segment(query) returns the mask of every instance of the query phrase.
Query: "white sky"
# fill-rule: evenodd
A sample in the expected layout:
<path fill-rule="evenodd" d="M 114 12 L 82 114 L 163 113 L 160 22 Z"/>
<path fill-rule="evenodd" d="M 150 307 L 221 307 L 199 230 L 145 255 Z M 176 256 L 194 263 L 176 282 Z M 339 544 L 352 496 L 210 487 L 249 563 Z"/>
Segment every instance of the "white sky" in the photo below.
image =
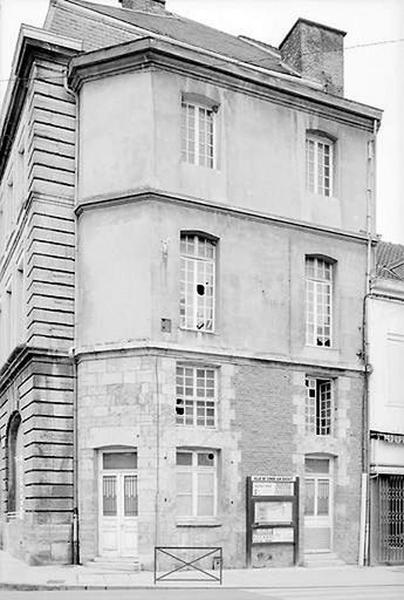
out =
<path fill-rule="evenodd" d="M 378 140 L 377 199 L 377 230 L 387 240 L 404 244 L 404 195 L 401 191 L 404 183 L 404 0 L 166 0 L 166 7 L 171 11 L 234 34 L 243 34 L 278 46 L 298 17 L 305 17 L 346 31 L 345 44 L 345 97 L 384 109 L 384 116 Z M 7 79 L 18 30 L 21 22 L 42 26 L 49 0 L 0 0 L 0 80 Z M 355 48 L 349 47 L 387 40 L 403 40 L 398 42 Z M 94 2 L 118 6 L 118 0 L 91 0 Z M 0 81 L 0 99 L 4 92 L 5 82 Z"/>

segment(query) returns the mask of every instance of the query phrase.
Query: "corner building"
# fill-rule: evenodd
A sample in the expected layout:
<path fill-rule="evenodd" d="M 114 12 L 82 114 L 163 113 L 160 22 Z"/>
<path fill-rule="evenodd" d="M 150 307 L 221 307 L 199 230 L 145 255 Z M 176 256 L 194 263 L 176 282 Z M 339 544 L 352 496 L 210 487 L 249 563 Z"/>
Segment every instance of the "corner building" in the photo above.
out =
<path fill-rule="evenodd" d="M 68 63 L 67 86 L 75 95 L 76 118 L 75 241 L 75 334 L 74 345 L 76 462 L 73 504 L 78 504 L 81 560 L 128 561 L 150 569 L 155 545 L 223 546 L 226 567 L 246 565 L 246 477 L 250 475 L 300 476 L 299 561 L 310 565 L 319 552 L 324 560 L 358 561 L 362 443 L 363 366 L 359 357 L 362 344 L 362 306 L 366 283 L 368 249 L 374 232 L 366 230 L 375 208 L 367 197 L 380 111 L 343 98 L 343 32 L 299 19 L 278 49 L 244 38 L 236 38 L 169 13 L 159 0 L 125 2 L 126 10 L 75 0 L 52 0 L 45 28 L 50 35 L 77 36 L 84 45 Z M 292 565 L 292 549 L 287 543 L 254 548 L 254 566 Z M 318 62 L 304 60 L 312 52 L 318 52 Z"/>

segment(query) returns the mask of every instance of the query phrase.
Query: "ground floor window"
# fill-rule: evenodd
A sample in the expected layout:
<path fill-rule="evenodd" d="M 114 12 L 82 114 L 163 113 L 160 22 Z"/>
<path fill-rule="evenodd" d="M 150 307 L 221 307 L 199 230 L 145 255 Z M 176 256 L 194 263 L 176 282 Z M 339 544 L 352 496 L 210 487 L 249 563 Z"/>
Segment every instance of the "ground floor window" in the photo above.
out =
<path fill-rule="evenodd" d="M 311 458 L 306 458 L 305 465 L 306 474 L 305 481 L 305 515 L 329 515 L 330 509 L 330 490 L 329 459 Z"/>
<path fill-rule="evenodd" d="M 177 490 L 176 501 L 177 517 L 213 517 L 216 515 L 217 493 L 217 453 L 213 450 L 203 450 L 177 449 L 176 460 L 176 478 Z"/>

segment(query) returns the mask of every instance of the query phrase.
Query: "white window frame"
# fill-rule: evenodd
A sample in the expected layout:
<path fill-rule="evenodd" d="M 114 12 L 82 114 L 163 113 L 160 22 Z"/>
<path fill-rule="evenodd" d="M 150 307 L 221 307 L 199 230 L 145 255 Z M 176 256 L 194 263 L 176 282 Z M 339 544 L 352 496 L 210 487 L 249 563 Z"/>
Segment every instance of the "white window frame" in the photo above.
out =
<path fill-rule="evenodd" d="M 183 161 L 192 164 L 205 167 L 212 169 L 216 169 L 216 112 L 215 108 L 201 104 L 187 101 L 183 99 L 181 105 L 181 156 Z M 202 115 L 205 130 L 203 130 L 201 119 Z M 211 135 L 211 140 L 208 139 Z"/>
<path fill-rule="evenodd" d="M 184 363 L 177 363 L 176 368 L 176 424 L 180 426 L 192 426 L 208 428 L 215 428 L 217 421 L 217 371 L 216 367 L 192 365 Z"/>
<path fill-rule="evenodd" d="M 310 192 L 321 195 L 325 197 L 332 197 L 334 192 L 333 188 L 334 168 L 334 142 L 328 138 L 314 135 L 306 135 L 306 182 L 307 188 Z M 328 149 L 328 164 L 326 164 L 326 152 Z"/>
<path fill-rule="evenodd" d="M 332 379 L 324 379 L 307 376 L 305 381 L 306 387 L 305 412 L 305 427 L 306 433 L 313 434 L 317 436 L 331 436 L 333 433 L 334 388 Z"/>
<path fill-rule="evenodd" d="M 313 498 L 314 500 L 313 513 L 306 512 L 307 505 L 305 502 L 305 517 L 313 517 L 330 519 L 331 520 L 333 516 L 333 473 L 332 471 L 333 467 L 332 460 L 328 458 L 314 456 L 310 456 L 314 459 L 328 462 L 328 471 L 323 473 L 317 472 L 305 472 L 305 486 L 307 486 L 308 482 L 313 482 L 313 489 L 314 493 Z M 319 484 L 326 481 L 328 484 L 328 512 L 319 514 L 318 510 L 319 498 Z"/>
<path fill-rule="evenodd" d="M 180 241 L 180 267 L 181 271 L 180 284 L 180 328 L 212 333 L 215 329 L 216 275 L 216 243 L 209 238 L 202 235 L 182 233 Z M 199 293 L 200 286 L 203 286 L 204 294 Z M 188 249 L 192 242 L 193 253 Z"/>
<path fill-rule="evenodd" d="M 331 348 L 333 344 L 333 287 L 334 265 L 332 262 L 322 258 L 306 256 L 305 263 L 306 299 L 306 344 L 318 347 L 327 348 Z M 312 260 L 312 274 L 309 272 L 309 264 Z M 328 326 L 329 332 L 328 336 L 325 331 Z M 329 323 L 324 322 L 327 316 Z M 326 276 L 328 271 L 329 277 Z"/>
<path fill-rule="evenodd" d="M 192 455 L 192 465 L 178 465 L 176 460 L 176 474 L 181 473 L 191 473 L 192 479 L 192 498 L 191 502 L 192 508 L 191 514 L 180 514 L 177 507 L 177 518 L 182 519 L 208 520 L 217 517 L 217 502 L 218 484 L 217 480 L 218 474 L 218 452 L 212 449 L 201 448 L 197 449 L 177 447 L 176 452 L 176 456 L 180 453 L 187 453 Z M 213 473 L 213 514 L 210 515 L 198 514 L 199 482 L 198 476 L 201 473 Z M 198 454 L 213 454 L 213 466 L 198 466 Z M 177 492 L 176 497 L 180 496 L 180 491 L 177 485 Z"/>

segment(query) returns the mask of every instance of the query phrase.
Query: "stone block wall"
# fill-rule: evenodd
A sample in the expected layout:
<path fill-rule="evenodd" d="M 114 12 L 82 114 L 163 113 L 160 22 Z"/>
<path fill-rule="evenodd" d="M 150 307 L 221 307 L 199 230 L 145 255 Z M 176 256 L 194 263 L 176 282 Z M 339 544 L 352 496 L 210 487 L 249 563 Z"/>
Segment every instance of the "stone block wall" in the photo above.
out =
<path fill-rule="evenodd" d="M 144 568 L 152 568 L 154 545 L 223 546 L 226 567 L 244 567 L 246 558 L 246 476 L 251 475 L 299 475 L 301 479 L 300 539 L 303 556 L 304 546 L 304 459 L 307 454 L 320 454 L 332 458 L 335 464 L 334 551 L 349 562 L 355 562 L 358 548 L 358 534 L 360 478 L 361 377 L 332 372 L 337 388 L 335 416 L 335 434 L 329 438 L 314 436 L 311 440 L 304 432 L 305 371 L 299 367 L 244 360 L 233 364 L 213 356 L 193 357 L 171 353 L 161 355 L 143 350 L 84 355 L 79 359 L 78 380 L 79 482 L 81 554 L 84 563 L 98 555 L 98 498 L 99 458 L 102 449 L 128 447 L 138 452 L 138 482 L 139 504 L 138 531 L 139 563 Z M 214 449 L 218 452 L 218 516 L 208 523 L 181 521 L 176 515 L 175 459 L 177 447 Z M 177 360 L 218 367 L 219 371 L 218 427 L 214 429 L 175 426 L 175 368 Z M 293 564 L 292 547 L 285 545 L 254 547 L 255 563 L 260 566 L 281 566 Z"/>

